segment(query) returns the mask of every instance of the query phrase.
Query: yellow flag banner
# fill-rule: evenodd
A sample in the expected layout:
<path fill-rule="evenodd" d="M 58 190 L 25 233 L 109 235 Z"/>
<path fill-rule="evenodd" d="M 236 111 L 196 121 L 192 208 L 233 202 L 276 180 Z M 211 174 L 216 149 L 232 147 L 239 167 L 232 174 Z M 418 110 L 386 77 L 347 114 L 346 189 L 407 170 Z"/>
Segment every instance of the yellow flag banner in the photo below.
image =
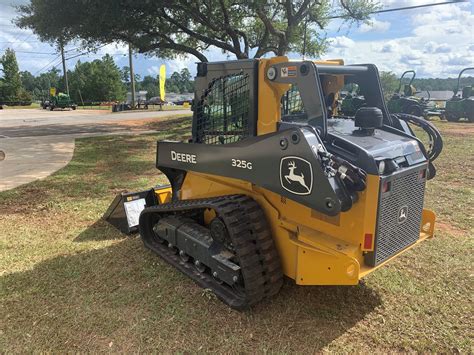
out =
<path fill-rule="evenodd" d="M 50 87 L 50 94 L 51 96 L 55 96 L 56 94 L 56 88 L 54 87 Z"/>
<path fill-rule="evenodd" d="M 166 68 L 164 64 L 163 63 L 160 67 L 159 76 L 159 83 L 160 95 L 160 99 L 163 101 L 165 101 L 165 90 L 166 72 Z"/>

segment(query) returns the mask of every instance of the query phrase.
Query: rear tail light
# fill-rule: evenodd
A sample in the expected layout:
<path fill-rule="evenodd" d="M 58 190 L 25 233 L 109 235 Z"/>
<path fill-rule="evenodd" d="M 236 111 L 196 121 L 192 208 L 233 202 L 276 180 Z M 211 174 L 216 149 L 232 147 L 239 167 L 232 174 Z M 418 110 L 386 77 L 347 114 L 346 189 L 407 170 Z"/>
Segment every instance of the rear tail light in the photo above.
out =
<path fill-rule="evenodd" d="M 364 250 L 368 251 L 373 250 L 373 234 L 371 233 L 366 233 L 364 236 L 363 250 Z"/>

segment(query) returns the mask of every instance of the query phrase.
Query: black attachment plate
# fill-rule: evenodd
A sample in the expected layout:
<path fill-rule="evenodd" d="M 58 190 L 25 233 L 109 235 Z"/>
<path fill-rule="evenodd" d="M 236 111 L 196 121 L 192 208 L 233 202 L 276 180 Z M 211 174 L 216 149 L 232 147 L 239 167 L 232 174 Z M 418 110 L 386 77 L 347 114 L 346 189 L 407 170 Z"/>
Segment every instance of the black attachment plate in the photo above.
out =
<path fill-rule="evenodd" d="M 138 220 L 140 213 L 143 208 L 152 206 L 157 204 L 157 201 L 154 188 L 146 190 L 131 192 L 124 192 L 117 194 L 102 218 L 109 223 L 125 234 L 130 234 L 138 231 Z"/>

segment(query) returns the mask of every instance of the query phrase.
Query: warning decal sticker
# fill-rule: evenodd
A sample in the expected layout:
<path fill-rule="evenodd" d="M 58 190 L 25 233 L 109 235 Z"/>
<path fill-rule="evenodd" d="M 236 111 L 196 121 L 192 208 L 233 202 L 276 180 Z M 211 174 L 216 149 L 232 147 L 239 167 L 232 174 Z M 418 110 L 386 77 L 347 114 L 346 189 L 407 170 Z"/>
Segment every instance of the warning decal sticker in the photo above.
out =
<path fill-rule="evenodd" d="M 291 66 L 287 67 L 282 67 L 281 70 L 281 77 L 285 78 L 286 77 L 296 77 L 297 75 L 297 67 L 295 66 Z"/>

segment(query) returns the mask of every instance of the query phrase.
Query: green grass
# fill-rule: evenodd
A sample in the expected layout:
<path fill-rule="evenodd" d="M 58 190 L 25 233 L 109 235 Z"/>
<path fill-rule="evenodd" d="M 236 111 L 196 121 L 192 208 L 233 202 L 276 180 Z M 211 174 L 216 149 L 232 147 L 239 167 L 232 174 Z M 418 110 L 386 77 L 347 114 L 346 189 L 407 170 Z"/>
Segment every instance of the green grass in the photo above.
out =
<path fill-rule="evenodd" d="M 78 105 L 76 109 L 93 110 L 111 110 L 112 106 L 110 105 L 88 105 L 82 106 Z M 4 109 L 37 109 L 42 107 L 39 103 L 32 103 L 31 105 L 25 106 L 4 106 Z M 163 111 L 168 111 L 181 110 L 185 108 L 181 105 L 163 105 Z M 149 105 L 148 110 L 143 109 L 143 111 L 159 111 L 160 109 L 159 105 Z"/>
<path fill-rule="evenodd" d="M 160 111 L 160 110 L 166 111 L 170 111 L 186 109 L 181 105 L 163 105 L 162 109 L 160 109 L 160 105 L 149 105 L 148 109 L 140 109 L 140 111 Z M 111 110 L 113 106 L 109 105 L 86 105 L 84 106 L 77 106 L 77 109 L 92 110 Z"/>
<path fill-rule="evenodd" d="M 423 243 L 369 276 L 357 287 L 300 287 L 287 280 L 280 294 L 274 299 L 242 313 L 231 310 L 143 247 L 139 237 L 125 237 L 99 218 L 119 191 L 146 188 L 166 181 L 154 167 L 156 139 L 179 139 L 189 133 L 189 119 L 181 118 L 153 125 L 163 133 L 130 137 L 107 137 L 76 140 L 75 154 L 68 166 L 45 179 L 0 194 L 1 302 L 0 348 L 2 352 L 63 351 L 192 352 L 315 352 L 319 351 L 352 352 L 418 351 L 423 352 L 472 352 L 472 268 L 473 164 L 474 134 L 472 125 L 437 122 L 444 135 L 445 149 L 437 164 L 438 176 L 429 183 L 426 204 L 438 213 L 437 237 Z"/>
<path fill-rule="evenodd" d="M 25 106 L 4 106 L 4 109 L 36 109 L 41 107 L 42 106 L 38 103 L 32 103 L 31 105 Z"/>

